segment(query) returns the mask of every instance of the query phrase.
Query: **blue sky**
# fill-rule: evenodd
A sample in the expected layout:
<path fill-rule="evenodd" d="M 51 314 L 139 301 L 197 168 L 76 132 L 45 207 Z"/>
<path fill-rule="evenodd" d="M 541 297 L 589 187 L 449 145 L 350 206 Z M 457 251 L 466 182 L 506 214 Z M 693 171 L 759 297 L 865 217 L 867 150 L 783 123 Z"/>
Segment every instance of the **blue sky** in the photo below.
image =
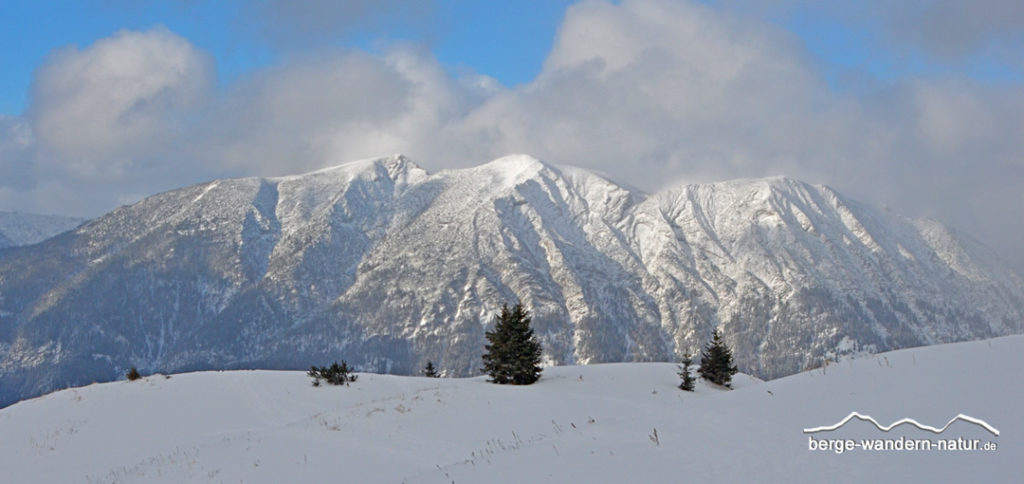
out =
<path fill-rule="evenodd" d="M 210 1 L 80 1 L 68 0 L 29 2 L 2 0 L 0 4 L 0 49 L 4 58 L 4 68 L 0 75 L 0 114 L 20 114 L 28 105 L 33 73 L 53 51 L 71 45 L 83 48 L 122 29 L 145 30 L 160 25 L 184 37 L 215 57 L 219 82 L 230 83 L 239 76 L 270 65 L 298 50 L 338 46 L 369 50 L 384 42 L 406 41 L 424 43 L 445 66 L 454 71 L 469 68 L 488 75 L 509 86 L 527 82 L 538 74 L 566 7 L 573 2 L 565 0 L 531 0 L 515 2 L 489 2 L 470 0 L 446 0 L 433 5 L 414 23 L 408 19 L 370 20 L 365 28 L 345 28 L 331 36 L 303 40 L 295 45 L 278 45 L 275 40 L 262 37 L 254 21 L 241 12 L 251 3 L 238 0 Z"/>
<path fill-rule="evenodd" d="M 567 0 L 534 0 L 499 2 L 472 0 L 442 0 L 418 13 L 414 20 L 381 12 L 381 18 L 369 19 L 364 27 L 347 26 L 334 33 L 285 46 L 261 35 L 253 16 L 242 13 L 254 3 L 237 0 L 211 1 L 171 0 L 132 2 L 125 0 L 74 1 L 68 0 L 29 2 L 3 0 L 0 18 L 0 49 L 4 58 L 4 68 L 0 75 L 0 114 L 20 114 L 28 105 L 33 73 L 53 51 L 71 45 L 83 48 L 122 29 L 145 30 L 161 25 L 182 36 L 215 57 L 219 82 L 229 83 L 241 75 L 271 65 L 295 51 L 329 45 L 371 50 L 384 41 L 406 41 L 424 43 L 446 67 L 454 71 L 468 68 L 494 78 L 507 86 L 529 82 L 539 73 L 567 6 L 575 2 Z M 967 75 L 975 79 L 999 83 L 1020 83 L 1024 77 L 1021 65 L 1007 65 L 981 51 L 955 61 L 927 56 L 919 48 L 899 49 L 887 43 L 878 27 L 843 18 L 842 13 L 796 5 L 772 10 L 749 9 L 797 36 L 819 63 L 821 75 L 840 88 L 843 73 L 865 73 L 885 82 L 915 76 Z"/>
<path fill-rule="evenodd" d="M 0 209 L 93 216 L 160 191 L 225 176 L 269 176 L 301 172 L 356 159 L 402 152 L 429 170 L 472 166 L 511 152 L 525 152 L 551 162 L 599 170 L 649 191 L 674 183 L 781 174 L 830 185 L 851 196 L 913 216 L 930 216 L 980 236 L 1022 268 L 1024 185 L 1024 3 L 1017 0 L 927 0 L 832 2 L 805 0 L 543 0 L 496 2 L 461 0 L 174 0 L 0 1 Z"/>

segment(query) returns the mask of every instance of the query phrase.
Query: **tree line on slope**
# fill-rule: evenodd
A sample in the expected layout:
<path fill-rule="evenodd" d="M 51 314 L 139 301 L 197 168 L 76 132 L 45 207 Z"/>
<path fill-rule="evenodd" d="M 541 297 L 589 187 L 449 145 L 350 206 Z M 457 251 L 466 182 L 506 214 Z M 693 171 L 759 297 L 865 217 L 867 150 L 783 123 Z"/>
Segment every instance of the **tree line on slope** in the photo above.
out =
<path fill-rule="evenodd" d="M 494 328 L 484 334 L 488 342 L 482 355 L 483 365 L 482 371 L 491 377 L 489 381 L 496 384 L 527 385 L 537 382 L 543 370 L 541 366 L 542 347 L 531 327 L 532 317 L 520 302 L 510 308 L 506 303 L 495 317 Z M 715 385 L 731 388 L 731 378 L 738 370 L 733 361 L 731 349 L 725 344 L 720 331 L 716 330 L 711 341 L 707 343 L 701 353 L 700 365 L 697 371 L 701 378 Z M 322 381 L 332 385 L 347 385 L 356 381 L 358 376 L 343 360 L 324 367 L 312 366 L 306 374 L 313 379 L 313 386 L 320 386 Z M 678 373 L 682 380 L 678 388 L 693 392 L 696 379 L 691 375 L 692 355 L 686 352 Z M 430 360 L 422 371 L 424 376 L 436 378 L 441 376 Z M 126 376 L 129 381 L 134 381 L 142 377 L 133 366 Z"/>

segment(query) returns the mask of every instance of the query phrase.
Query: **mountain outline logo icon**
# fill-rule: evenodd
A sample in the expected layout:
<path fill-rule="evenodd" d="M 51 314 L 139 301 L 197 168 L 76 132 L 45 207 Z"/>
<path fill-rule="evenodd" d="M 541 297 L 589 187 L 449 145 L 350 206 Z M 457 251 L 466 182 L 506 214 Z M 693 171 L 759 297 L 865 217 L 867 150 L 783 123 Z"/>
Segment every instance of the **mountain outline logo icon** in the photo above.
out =
<path fill-rule="evenodd" d="M 870 416 L 854 411 L 838 422 L 832 425 L 803 429 L 803 433 L 807 434 L 821 432 L 827 432 L 837 430 L 853 419 L 870 422 L 879 430 L 884 432 L 888 432 L 894 428 L 906 424 L 913 425 L 919 429 L 938 434 L 942 433 L 956 421 L 964 421 L 978 426 L 983 428 L 996 436 L 1000 436 L 1000 431 L 983 420 L 963 414 L 959 414 L 948 421 L 945 425 L 940 428 L 922 424 L 911 418 L 905 418 L 898 420 L 887 426 L 881 425 L 877 420 Z"/>

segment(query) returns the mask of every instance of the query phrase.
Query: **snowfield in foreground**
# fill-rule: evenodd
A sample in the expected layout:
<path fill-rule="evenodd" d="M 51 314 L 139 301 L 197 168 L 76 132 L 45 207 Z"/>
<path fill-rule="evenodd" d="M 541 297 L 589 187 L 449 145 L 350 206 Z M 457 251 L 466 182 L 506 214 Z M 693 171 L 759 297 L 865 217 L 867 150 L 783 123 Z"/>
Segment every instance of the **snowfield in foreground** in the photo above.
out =
<path fill-rule="evenodd" d="M 547 368 L 539 383 L 528 387 L 492 386 L 484 378 L 434 379 L 365 374 L 349 387 L 313 387 L 304 373 L 263 371 L 205 372 L 109 383 L 62 391 L 0 410 L 0 464 L 4 482 L 459 482 L 780 482 L 1011 481 L 1019 478 L 1020 456 L 1024 455 L 1024 423 L 1019 402 L 1024 393 L 1024 336 L 910 349 L 846 361 L 766 383 L 740 373 L 731 392 L 698 383 L 695 394 L 679 391 L 675 364 L 637 363 Z M 996 450 L 810 450 L 812 438 L 816 447 L 828 441 L 929 441 L 957 439 L 997 444 Z M 999 431 L 998 436 L 971 422 L 957 421 L 940 435 L 904 424 L 884 433 L 868 422 L 854 420 L 836 431 L 807 434 L 803 429 L 833 425 L 854 411 L 872 416 L 883 426 L 904 418 L 940 428 L 960 413 L 983 420 Z"/>

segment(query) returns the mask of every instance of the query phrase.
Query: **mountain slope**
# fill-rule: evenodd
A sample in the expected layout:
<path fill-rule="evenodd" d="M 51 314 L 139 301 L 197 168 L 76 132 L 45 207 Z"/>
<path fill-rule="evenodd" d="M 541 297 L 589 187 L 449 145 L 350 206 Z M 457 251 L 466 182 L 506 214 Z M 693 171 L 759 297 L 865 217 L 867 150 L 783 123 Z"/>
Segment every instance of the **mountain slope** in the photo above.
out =
<path fill-rule="evenodd" d="M 911 221 L 846 199 L 826 187 L 816 187 L 782 177 L 683 187 L 654 195 L 636 212 L 635 239 L 648 243 L 640 248 L 660 287 L 674 288 L 663 297 L 671 302 L 673 294 L 698 293 L 698 297 L 675 298 L 665 309 L 684 308 L 691 310 L 692 324 L 718 319 L 726 334 L 745 335 L 731 338 L 738 354 L 760 354 L 756 360 L 742 359 L 746 370 L 764 377 L 775 377 L 820 364 L 840 351 L 873 351 L 1021 332 L 1021 280 L 1002 267 L 992 252 L 968 237 L 961 237 L 932 220 Z M 685 312 L 674 319 L 687 321 Z"/>
<path fill-rule="evenodd" d="M 364 374 L 350 387 L 312 387 L 303 372 L 209 372 L 149 377 L 136 382 L 116 382 L 63 391 L 0 410 L 0 466 L 10 482 L 326 482 L 330 481 L 430 483 L 471 482 L 669 482 L 941 482 L 953 480 L 1012 482 L 1019 477 L 1019 457 L 1024 449 L 1024 419 L 1018 404 L 1024 383 L 1015 373 L 1024 361 L 1024 336 L 911 349 L 851 361 L 768 382 L 737 374 L 733 392 L 698 384 L 694 393 L 678 391 L 675 365 L 664 363 L 547 368 L 538 383 L 523 388 L 488 384 L 483 378 L 439 379 Z M 906 450 L 809 450 L 809 439 L 976 440 L 998 444 L 992 451 Z M 854 421 L 833 432 L 806 434 L 801 430 L 836 423 L 855 410 L 888 425 L 906 417 L 938 428 L 960 413 L 985 421 L 1001 433 L 997 436 L 966 422 L 955 422 L 940 435 L 903 425 L 883 433 L 867 422 Z"/>
<path fill-rule="evenodd" d="M 519 299 L 530 309 L 549 364 L 676 360 L 684 351 L 696 352 L 717 326 L 722 328 L 742 370 L 766 378 L 791 374 L 845 354 L 1020 333 L 1024 310 L 1023 284 L 983 246 L 931 221 L 912 221 L 847 200 L 830 189 L 783 178 L 678 186 L 649 196 L 583 170 L 561 168 L 518 154 L 473 168 L 428 174 L 403 156 L 366 160 L 294 177 L 221 180 L 160 194 L 116 211 L 39 245 L 0 252 L 0 404 L 70 385 L 113 379 L 133 364 L 146 372 L 236 368 L 301 368 L 343 357 L 362 370 L 411 375 L 431 359 L 450 375 L 476 374 L 487 328 L 501 304 Z"/>
<path fill-rule="evenodd" d="M 15 212 L 0 211 L 0 249 L 7 247 L 33 244 L 41 241 L 63 232 L 74 228 L 82 223 L 84 219 L 69 217 L 31 214 Z"/>

